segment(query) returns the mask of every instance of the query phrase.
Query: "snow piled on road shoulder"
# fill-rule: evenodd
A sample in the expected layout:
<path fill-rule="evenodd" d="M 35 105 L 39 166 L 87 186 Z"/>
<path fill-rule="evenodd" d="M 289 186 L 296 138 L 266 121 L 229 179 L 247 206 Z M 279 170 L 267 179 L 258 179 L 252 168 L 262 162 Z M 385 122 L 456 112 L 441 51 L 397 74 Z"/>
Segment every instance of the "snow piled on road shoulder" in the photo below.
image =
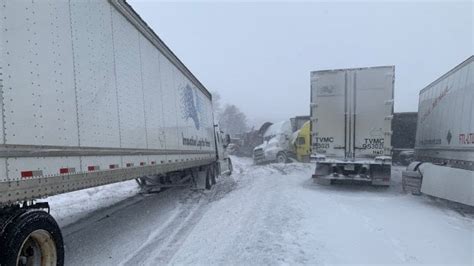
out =
<path fill-rule="evenodd" d="M 49 202 L 51 209 L 51 214 L 62 228 L 90 215 L 97 211 L 111 206 L 138 194 L 140 190 L 135 180 L 131 180 L 123 182 L 97 187 L 82 190 L 58 195 L 50 197 L 44 200 Z"/>

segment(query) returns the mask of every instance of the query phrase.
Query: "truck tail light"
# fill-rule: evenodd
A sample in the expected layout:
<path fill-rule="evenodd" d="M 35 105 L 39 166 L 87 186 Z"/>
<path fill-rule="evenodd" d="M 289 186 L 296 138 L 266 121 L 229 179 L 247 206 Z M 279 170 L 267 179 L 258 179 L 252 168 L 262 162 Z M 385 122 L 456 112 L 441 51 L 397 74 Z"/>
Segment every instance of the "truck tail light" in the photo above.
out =
<path fill-rule="evenodd" d="M 98 166 L 88 166 L 88 171 L 96 171 L 100 169 L 100 167 Z"/>
<path fill-rule="evenodd" d="M 73 173 L 75 172 L 75 168 L 60 168 L 59 171 L 60 174 L 64 174 Z"/>
<path fill-rule="evenodd" d="M 21 174 L 21 178 L 28 178 L 37 176 L 41 176 L 43 175 L 41 170 L 30 170 L 28 171 L 22 171 Z"/>

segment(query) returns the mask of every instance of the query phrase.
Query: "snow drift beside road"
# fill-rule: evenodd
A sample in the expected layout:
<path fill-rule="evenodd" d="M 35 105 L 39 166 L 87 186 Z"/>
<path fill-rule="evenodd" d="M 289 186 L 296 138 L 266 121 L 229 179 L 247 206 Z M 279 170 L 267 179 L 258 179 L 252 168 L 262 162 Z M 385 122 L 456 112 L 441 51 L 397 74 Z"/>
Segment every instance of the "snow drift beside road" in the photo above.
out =
<path fill-rule="evenodd" d="M 90 215 L 98 210 L 112 206 L 119 202 L 127 199 L 137 194 L 140 190 L 137 183 L 133 180 L 97 187 L 87 189 L 54 196 L 47 198 L 51 208 L 51 213 L 61 227 L 66 226 Z"/>

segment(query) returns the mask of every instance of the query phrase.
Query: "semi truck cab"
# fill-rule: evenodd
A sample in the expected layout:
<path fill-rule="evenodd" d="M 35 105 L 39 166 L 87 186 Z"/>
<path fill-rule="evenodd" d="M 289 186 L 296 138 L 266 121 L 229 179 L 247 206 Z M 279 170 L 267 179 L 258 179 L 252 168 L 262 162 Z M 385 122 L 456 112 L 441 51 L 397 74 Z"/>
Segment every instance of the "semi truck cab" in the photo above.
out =
<path fill-rule="evenodd" d="M 301 162 L 309 162 L 310 158 L 311 149 L 310 142 L 310 123 L 308 120 L 302 127 L 302 128 L 295 132 L 294 136 L 295 136 L 292 141 L 297 160 Z"/>
<path fill-rule="evenodd" d="M 256 164 L 260 164 L 270 162 L 286 163 L 289 158 L 293 156 L 290 141 L 292 132 L 290 120 L 286 120 L 274 124 L 269 127 L 265 132 L 263 138 L 264 142 L 260 145 L 254 148 L 253 153 L 253 159 Z"/>
<path fill-rule="evenodd" d="M 227 148 L 229 145 L 231 141 L 230 136 L 229 134 L 223 134 L 225 133 L 221 130 L 220 130 L 218 124 L 217 126 L 216 124 L 215 129 L 216 151 L 217 159 L 220 170 L 220 173 L 225 174 L 231 174 L 233 169 L 231 160 L 228 153 Z"/>

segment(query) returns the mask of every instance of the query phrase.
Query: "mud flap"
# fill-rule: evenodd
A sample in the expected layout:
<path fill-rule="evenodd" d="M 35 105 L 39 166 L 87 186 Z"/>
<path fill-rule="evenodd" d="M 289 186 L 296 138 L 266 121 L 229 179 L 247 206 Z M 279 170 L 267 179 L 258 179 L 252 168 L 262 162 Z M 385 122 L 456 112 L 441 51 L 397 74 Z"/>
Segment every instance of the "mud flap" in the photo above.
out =
<path fill-rule="evenodd" d="M 322 185 L 327 185 L 327 186 L 331 185 L 331 179 L 326 177 L 320 176 L 313 176 L 313 179 L 317 184 Z"/>
<path fill-rule="evenodd" d="M 374 164 L 370 165 L 370 176 L 372 180 L 372 185 L 377 186 L 388 186 L 390 185 L 391 173 L 391 165 L 385 164 L 379 165 Z"/>
<path fill-rule="evenodd" d="M 313 177 L 321 177 L 328 176 L 331 172 L 331 165 L 326 163 L 316 163 L 315 175 L 314 173 Z"/>
<path fill-rule="evenodd" d="M 207 171 L 208 173 L 207 168 L 205 168 L 203 169 L 198 171 L 194 171 L 193 174 L 193 182 L 194 184 L 193 188 L 201 190 L 202 189 L 206 189 L 206 185 Z"/>
<path fill-rule="evenodd" d="M 312 175 L 313 180 L 318 184 L 323 185 L 331 185 L 331 180 L 329 176 L 331 167 L 330 164 L 318 163 L 317 161 L 316 165 L 315 174 Z"/>
<path fill-rule="evenodd" d="M 415 171 L 411 171 L 407 170 L 402 172 L 402 188 L 404 192 L 413 194 L 414 195 L 421 195 L 421 191 L 422 177 L 421 173 L 417 170 Z"/>

